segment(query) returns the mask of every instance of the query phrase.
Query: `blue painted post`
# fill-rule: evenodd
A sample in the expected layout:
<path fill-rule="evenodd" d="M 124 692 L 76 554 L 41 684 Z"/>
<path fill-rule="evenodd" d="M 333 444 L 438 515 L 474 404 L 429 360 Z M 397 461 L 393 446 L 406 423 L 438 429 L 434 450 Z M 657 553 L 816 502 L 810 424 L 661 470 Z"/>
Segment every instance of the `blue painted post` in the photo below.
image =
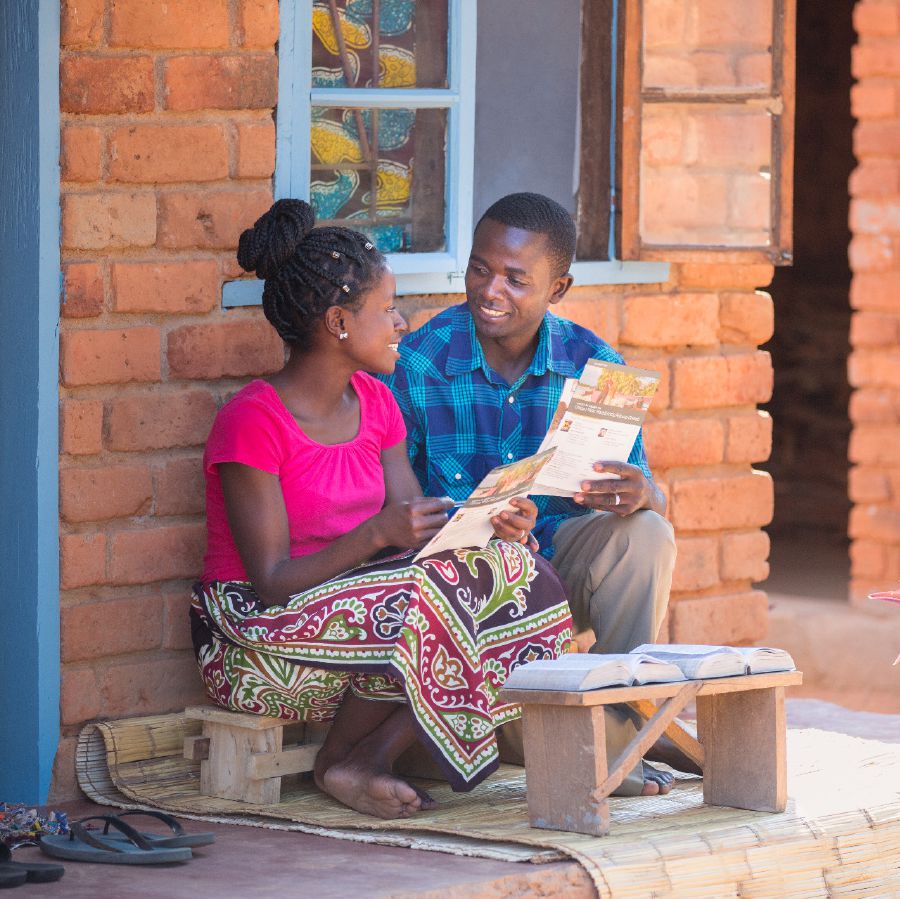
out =
<path fill-rule="evenodd" d="M 0 4 L 0 210 L 0 540 L 0 577 L 3 585 L 0 615 L 0 801 L 38 803 L 46 801 L 59 734 L 59 679 L 58 442 L 59 198 L 59 0 L 3 0 Z"/>

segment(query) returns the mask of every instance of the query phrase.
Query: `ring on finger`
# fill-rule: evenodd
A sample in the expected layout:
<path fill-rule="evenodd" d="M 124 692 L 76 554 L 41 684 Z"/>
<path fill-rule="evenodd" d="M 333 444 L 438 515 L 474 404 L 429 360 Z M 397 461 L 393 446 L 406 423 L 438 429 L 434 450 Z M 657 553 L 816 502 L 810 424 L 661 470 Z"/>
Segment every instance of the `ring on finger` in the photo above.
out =
<path fill-rule="evenodd" d="M 621 496 L 617 493 L 615 494 L 614 495 L 615 499 L 614 500 L 614 505 L 616 506 L 620 505 L 621 501 Z"/>

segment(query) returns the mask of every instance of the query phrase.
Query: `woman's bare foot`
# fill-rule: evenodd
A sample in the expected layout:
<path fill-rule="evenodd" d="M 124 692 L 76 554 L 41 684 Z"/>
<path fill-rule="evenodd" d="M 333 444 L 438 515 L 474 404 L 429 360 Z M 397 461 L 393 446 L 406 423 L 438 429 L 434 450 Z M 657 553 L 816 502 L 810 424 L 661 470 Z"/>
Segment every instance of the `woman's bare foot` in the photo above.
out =
<path fill-rule="evenodd" d="M 389 773 L 361 766 L 347 761 L 330 766 L 324 773 L 319 786 L 327 793 L 340 802 L 359 812 L 385 819 L 406 818 L 425 807 L 425 801 L 418 791 L 409 784 Z M 435 803 L 425 794 L 432 808 Z"/>

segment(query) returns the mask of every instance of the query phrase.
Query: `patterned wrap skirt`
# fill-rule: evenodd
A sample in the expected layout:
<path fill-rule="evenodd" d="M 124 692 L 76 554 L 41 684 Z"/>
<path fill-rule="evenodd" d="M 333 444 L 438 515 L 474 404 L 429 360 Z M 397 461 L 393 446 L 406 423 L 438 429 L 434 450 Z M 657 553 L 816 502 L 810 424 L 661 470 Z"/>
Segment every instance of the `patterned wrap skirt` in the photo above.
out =
<path fill-rule="evenodd" d="M 494 540 L 485 548 L 448 551 L 413 563 L 411 553 L 362 566 L 292 597 L 286 605 L 265 608 L 248 582 L 217 582 L 195 585 L 191 608 L 192 635 L 202 677 L 211 700 L 226 709 L 296 721 L 328 721 L 334 717 L 348 689 L 364 699 L 407 703 L 421 738 L 455 790 L 470 790 L 499 765 L 494 728 L 521 715 L 519 706 L 497 703 L 498 692 L 512 670 L 528 661 L 553 658 L 567 651 L 572 637 L 571 619 L 563 587 L 550 563 L 517 544 Z"/>

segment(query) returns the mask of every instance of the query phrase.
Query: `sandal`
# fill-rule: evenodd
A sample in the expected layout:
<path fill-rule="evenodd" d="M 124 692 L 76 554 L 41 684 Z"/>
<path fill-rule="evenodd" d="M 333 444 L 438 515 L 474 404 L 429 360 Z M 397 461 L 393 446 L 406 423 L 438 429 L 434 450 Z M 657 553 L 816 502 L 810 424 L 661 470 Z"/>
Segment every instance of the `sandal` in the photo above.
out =
<path fill-rule="evenodd" d="M 38 883 L 44 883 L 58 881 L 63 875 L 65 870 L 63 866 L 54 864 L 13 861 L 11 851 L 4 843 L 0 842 L 0 887 L 8 887 L 17 886 L 25 882 Z"/>
<path fill-rule="evenodd" d="M 156 818 L 172 830 L 172 835 L 146 832 L 140 832 L 141 836 L 154 847 L 161 848 L 195 848 L 205 846 L 215 842 L 215 834 L 211 832 L 186 833 L 180 823 L 170 815 L 161 812 L 150 810 L 125 811 L 110 817 L 120 820 L 129 816 L 143 816 Z M 129 839 L 123 834 L 112 833 L 107 835 L 108 828 L 104 830 L 104 835 L 113 840 L 124 840 Z"/>
<path fill-rule="evenodd" d="M 89 816 L 73 823 L 68 837 L 56 835 L 42 836 L 39 846 L 46 854 L 75 861 L 129 865 L 162 864 L 188 861 L 192 856 L 191 848 L 162 848 L 145 839 L 137 830 L 114 816 Z M 103 834 L 88 829 L 85 824 L 91 821 L 104 821 Z M 110 826 L 124 834 L 125 839 L 109 834 Z"/>

